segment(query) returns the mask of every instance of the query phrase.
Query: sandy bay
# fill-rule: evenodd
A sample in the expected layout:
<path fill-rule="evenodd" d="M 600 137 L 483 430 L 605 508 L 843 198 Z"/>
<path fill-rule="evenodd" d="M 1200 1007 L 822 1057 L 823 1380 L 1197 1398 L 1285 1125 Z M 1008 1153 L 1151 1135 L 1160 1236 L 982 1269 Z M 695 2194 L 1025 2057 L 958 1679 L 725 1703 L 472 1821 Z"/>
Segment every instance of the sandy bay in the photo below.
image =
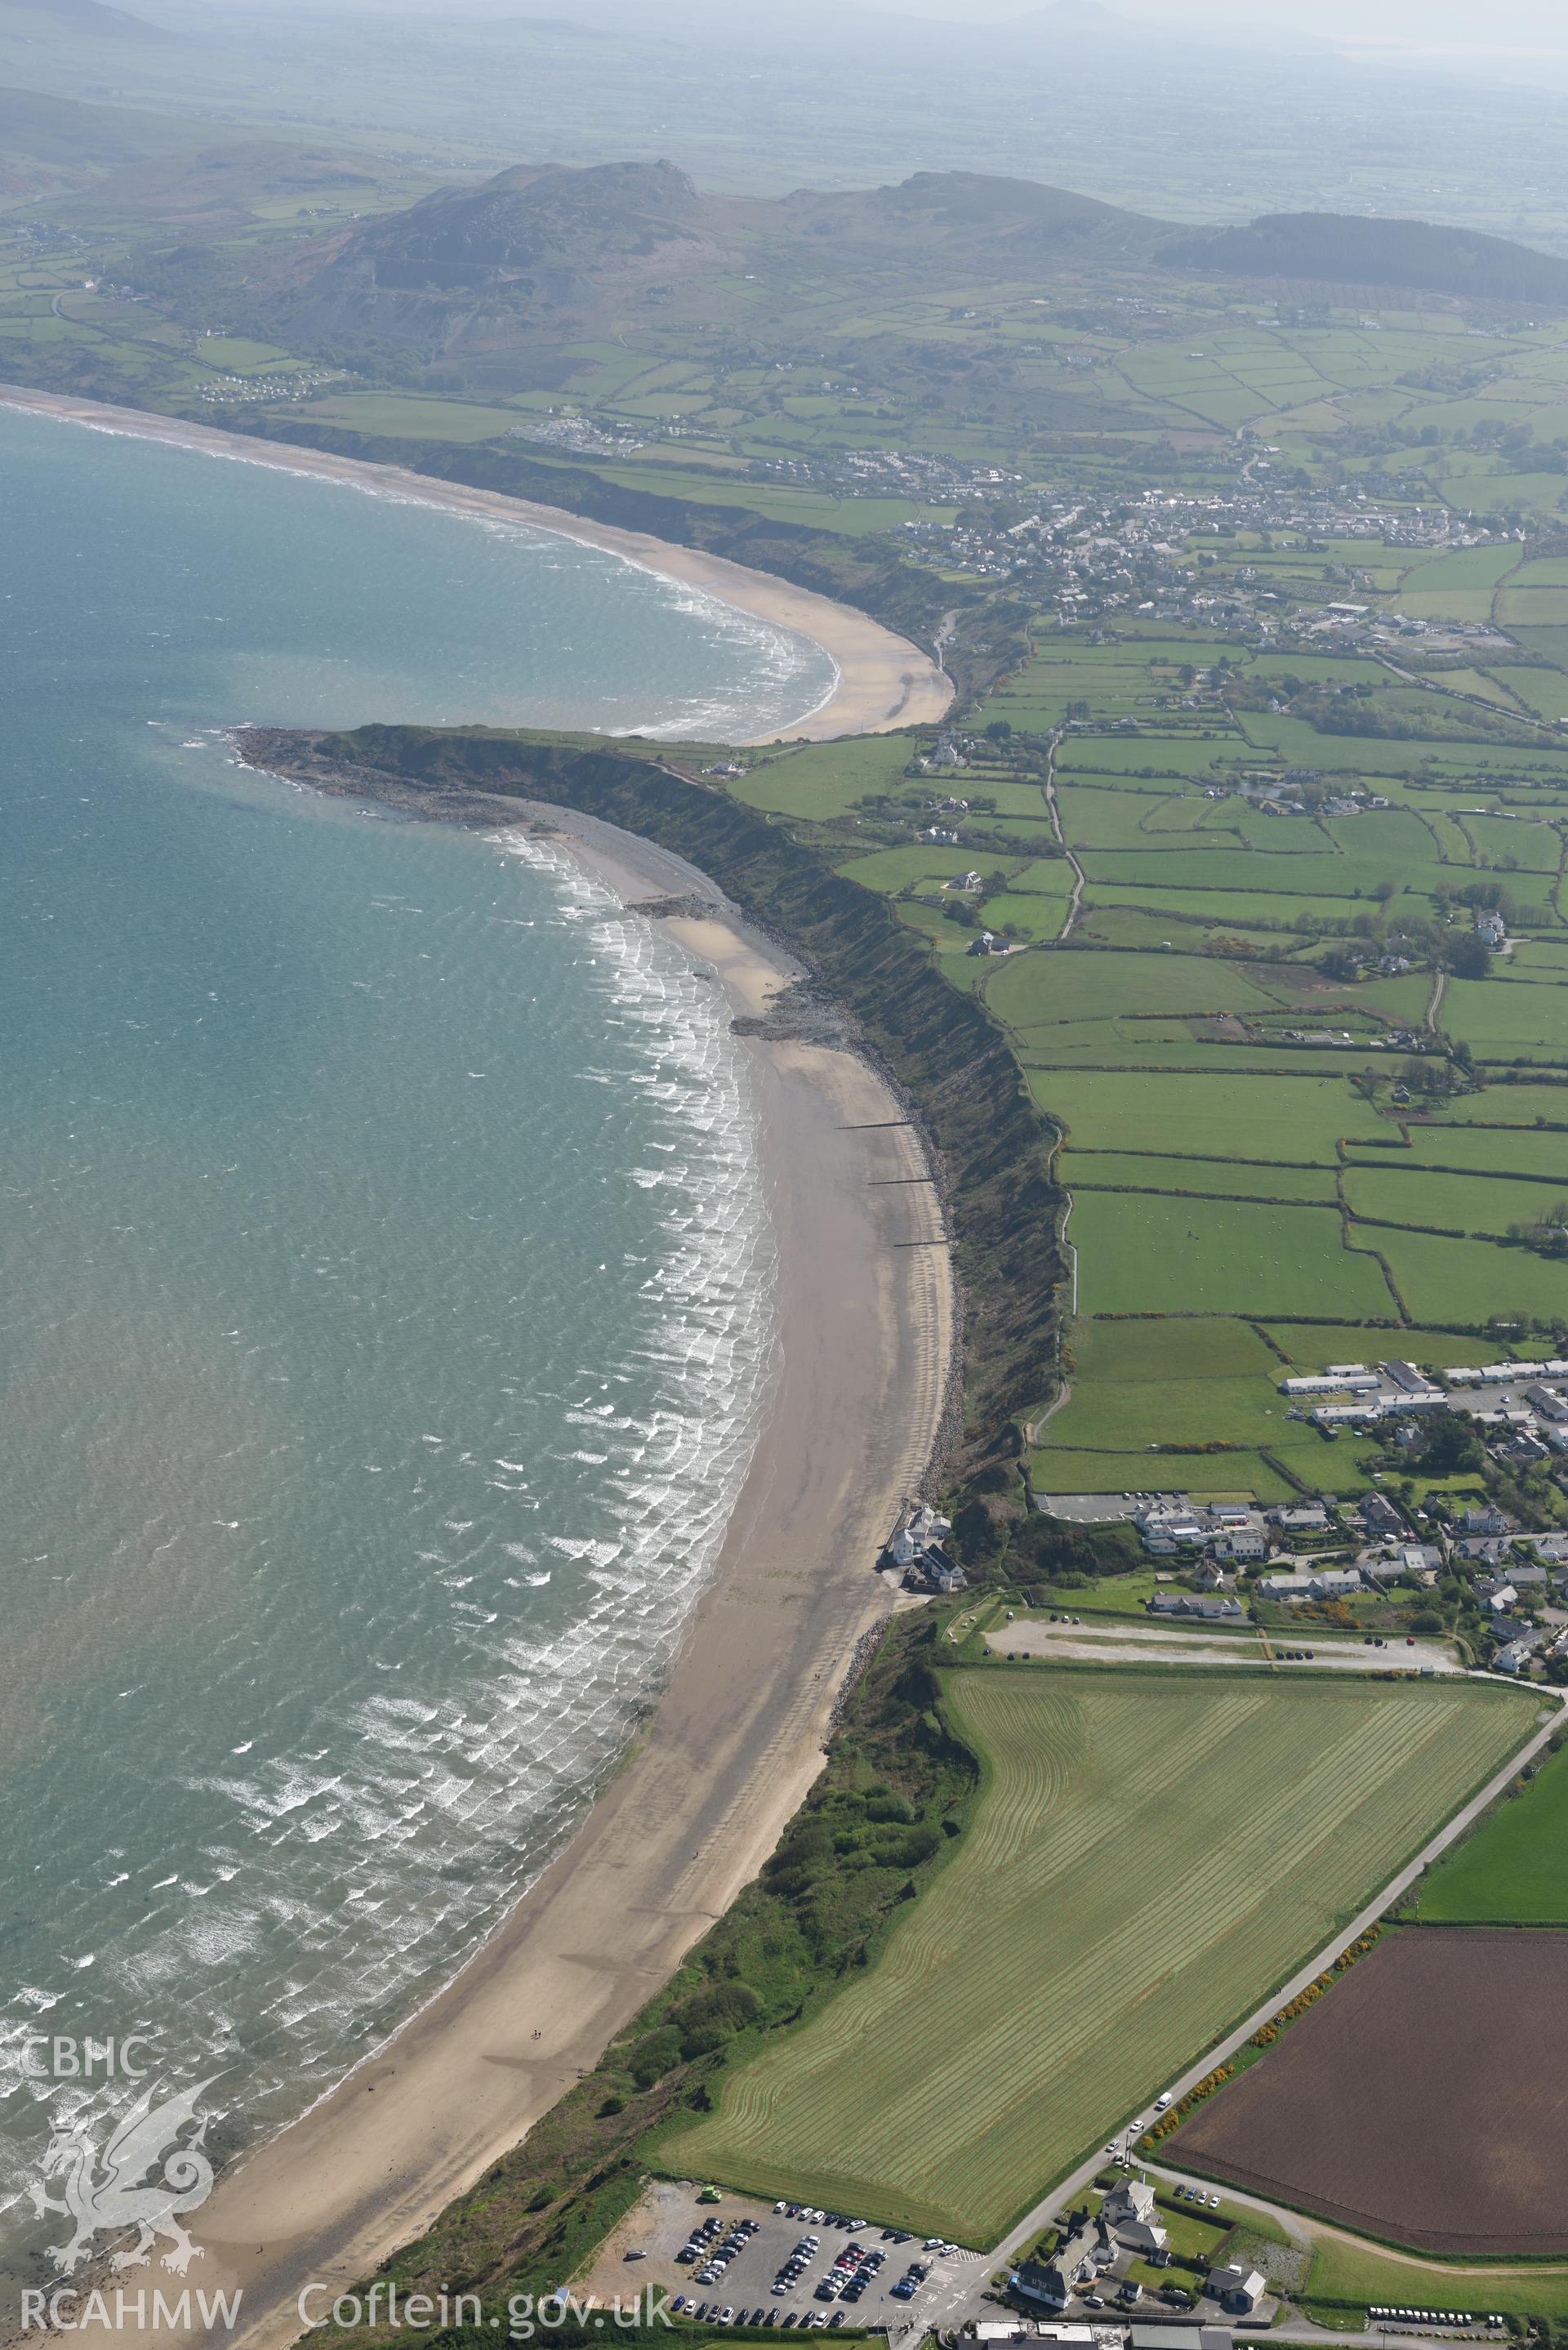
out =
<path fill-rule="evenodd" d="M 277 468 L 490 520 L 524 525 L 592 546 L 814 642 L 834 661 L 837 680 L 825 701 L 792 726 L 792 737 L 825 740 L 940 720 L 953 698 L 950 681 L 925 652 L 863 613 L 775 577 L 692 548 L 591 521 L 557 508 L 436 479 L 408 469 L 375 464 L 209 427 L 177 417 L 0 382 L 0 404 L 102 431 L 126 433 L 221 457 Z"/>
<path fill-rule="evenodd" d="M 529 2129 L 588 2067 L 754 1874 L 818 1772 L 836 1703 L 861 1640 L 890 1613 L 893 1596 L 874 1567 L 900 1500 L 919 1485 L 939 1432 L 953 1357 L 955 1300 L 940 1203 L 915 1131 L 882 1079 L 855 1054 L 799 1042 L 752 1039 L 764 1178 L 777 1245 L 778 1315 L 773 1401 L 720 1556 L 647 1729 L 566 1846 L 453 1981 L 307 2113 L 226 2172 L 195 2225 L 204 2290 L 244 2289 L 234 2344 L 268 2350 L 299 2337 L 298 2294 L 312 2282 L 346 2292 L 423 2229 Z M 745 924 L 703 874 L 654 845 L 567 810 L 538 806 L 533 820 L 631 903 L 675 896 L 706 902 L 663 925 L 726 990 L 737 1013 L 756 1014 L 795 972 L 788 956 Z M 497 804 L 497 824 L 518 821 L 515 801 Z"/>

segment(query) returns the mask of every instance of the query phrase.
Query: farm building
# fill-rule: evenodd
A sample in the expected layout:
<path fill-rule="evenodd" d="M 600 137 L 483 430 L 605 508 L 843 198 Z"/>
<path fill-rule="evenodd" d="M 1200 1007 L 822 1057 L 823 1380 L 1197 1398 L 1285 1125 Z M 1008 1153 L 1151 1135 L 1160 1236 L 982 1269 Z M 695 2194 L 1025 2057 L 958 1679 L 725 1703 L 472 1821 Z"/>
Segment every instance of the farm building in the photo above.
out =
<path fill-rule="evenodd" d="M 1238 2314 L 1251 2314 L 1266 2293 L 1266 2282 L 1260 2272 L 1237 2263 L 1217 2268 L 1210 2272 L 1205 2289 L 1209 2296 L 1220 2302 L 1222 2306 Z"/>

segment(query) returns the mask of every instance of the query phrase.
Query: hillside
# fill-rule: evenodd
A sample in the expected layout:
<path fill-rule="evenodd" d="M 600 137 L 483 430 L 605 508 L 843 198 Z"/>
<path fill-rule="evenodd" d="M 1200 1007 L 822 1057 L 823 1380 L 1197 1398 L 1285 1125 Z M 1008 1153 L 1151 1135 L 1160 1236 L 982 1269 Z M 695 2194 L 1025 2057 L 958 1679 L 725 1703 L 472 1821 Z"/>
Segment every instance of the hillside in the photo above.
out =
<path fill-rule="evenodd" d="M 474 189 L 443 190 L 406 211 L 293 249 L 275 265 L 268 293 L 275 323 L 291 334 L 337 341 L 361 335 L 450 349 L 530 340 L 569 314 L 576 330 L 630 305 L 656 306 L 671 317 L 720 317 L 735 300 L 718 282 L 744 268 L 748 281 L 832 288 L 864 272 L 895 283 L 940 265 L 977 282 L 1050 273 L 1087 261 L 1145 263 L 1159 238 L 1161 226 L 1095 200 L 1033 182 L 967 173 L 919 173 L 898 186 L 833 195 L 804 191 L 774 202 L 707 196 L 670 161 L 567 168 L 514 167 Z"/>
<path fill-rule="evenodd" d="M 1231 274 L 1278 281 L 1407 288 L 1450 296 L 1568 305 L 1568 264 L 1503 240 L 1426 224 L 1321 214 L 1278 215 L 1239 229 L 1193 233 L 1046 183 L 971 172 L 917 172 L 898 184 L 836 193 L 803 190 L 773 201 L 704 193 L 671 161 L 568 167 L 516 166 L 472 188 L 445 189 L 402 211 L 295 243 L 263 260 L 248 300 L 255 325 L 298 342 L 345 349 L 365 343 L 418 348 L 483 369 L 489 388 L 551 380 L 545 354 L 576 337 L 621 331 L 628 323 L 756 328 L 758 294 L 782 305 L 924 294 L 937 285 L 981 299 L 1002 286 Z"/>
<path fill-rule="evenodd" d="M 217 135 L 213 127 L 115 107 L 98 106 L 24 88 L 0 88 L 0 201 L 87 187 L 110 173 L 153 162 L 178 176 L 189 168 L 195 151 Z M 30 13 L 8 8 L 0 1 L 0 21 L 6 26 Z"/>
<path fill-rule="evenodd" d="M 1559 307 L 1568 304 L 1568 263 L 1505 239 L 1421 222 L 1321 213 L 1297 213 L 1262 217 L 1245 226 L 1183 236 L 1164 248 L 1160 257 L 1170 267 L 1350 286 L 1423 290 L 1495 302 L 1537 302 Z"/>
<path fill-rule="evenodd" d="M 0 15 L 5 32 L 26 38 L 30 29 L 39 33 L 49 31 L 122 42 L 161 44 L 177 42 L 181 36 L 136 15 L 99 0 L 5 0 Z"/>

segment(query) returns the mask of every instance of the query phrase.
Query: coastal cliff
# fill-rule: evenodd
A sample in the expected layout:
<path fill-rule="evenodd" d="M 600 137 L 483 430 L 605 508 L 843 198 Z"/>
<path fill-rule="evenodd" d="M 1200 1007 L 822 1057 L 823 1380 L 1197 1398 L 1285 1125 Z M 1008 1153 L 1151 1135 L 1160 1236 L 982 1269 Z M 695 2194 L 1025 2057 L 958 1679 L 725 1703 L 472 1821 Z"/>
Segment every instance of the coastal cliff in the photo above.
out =
<path fill-rule="evenodd" d="M 898 922 L 885 900 L 841 876 L 776 822 L 662 764 L 653 748 L 597 746 L 498 730 L 371 725 L 343 733 L 250 729 L 237 738 L 246 764 L 342 794 L 387 800 L 410 811 L 458 822 L 496 823 L 508 799 L 558 804 L 648 837 L 707 872 L 749 919 L 786 944 L 853 1021 L 857 1041 L 892 1076 L 926 1133 L 942 1174 L 963 1311 L 963 1409 L 949 1472 L 961 1475 L 987 1453 L 1017 1451 L 1016 1411 L 1049 1390 L 1054 1377 L 1062 1263 L 1055 1237 L 1058 1194 L 1049 1170 L 1052 1132 L 1028 1097 L 1002 1031 L 981 1002 L 950 987 L 920 937 Z"/>

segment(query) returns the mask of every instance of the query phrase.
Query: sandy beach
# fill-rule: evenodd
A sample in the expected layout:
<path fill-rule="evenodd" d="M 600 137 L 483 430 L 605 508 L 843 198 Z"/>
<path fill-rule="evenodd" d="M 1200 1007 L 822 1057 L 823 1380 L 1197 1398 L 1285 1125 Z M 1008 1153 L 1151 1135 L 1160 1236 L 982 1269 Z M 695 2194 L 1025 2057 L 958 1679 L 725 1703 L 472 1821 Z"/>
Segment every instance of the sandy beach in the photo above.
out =
<path fill-rule="evenodd" d="M 865 614 L 779 578 L 706 553 L 589 520 L 547 505 L 441 481 L 400 467 L 373 464 L 207 427 L 180 418 L 0 383 L 0 403 L 104 431 L 126 433 L 214 455 L 273 467 L 484 518 L 524 524 L 600 548 L 813 641 L 833 660 L 838 677 L 826 701 L 793 726 L 791 739 L 826 740 L 937 721 L 953 699 L 950 681 L 927 654 Z"/>
<path fill-rule="evenodd" d="M 758 1868 L 819 1769 L 834 1703 L 859 1641 L 895 1605 L 874 1565 L 901 1500 L 921 1479 L 940 1420 L 954 1335 L 951 1274 L 936 1200 L 913 1130 L 882 1082 L 854 1055 L 814 1045 L 752 1040 L 767 1190 L 777 1237 L 779 1318 L 774 1403 L 712 1580 L 695 1611 L 651 1723 L 566 1847 L 453 1981 L 319 2105 L 225 2175 L 192 2229 L 204 2253 L 192 2283 L 244 2289 L 236 2344 L 268 2350 L 299 2337 L 298 2293 L 314 2281 L 345 2291 L 421 2230 L 526 2131 L 598 2055 Z M 711 904 L 664 925 L 743 1011 L 757 1013 L 794 973 L 787 957 L 745 928 L 706 878 L 668 853 L 592 819 L 551 806 L 536 816 L 631 902 L 679 896 Z"/>

